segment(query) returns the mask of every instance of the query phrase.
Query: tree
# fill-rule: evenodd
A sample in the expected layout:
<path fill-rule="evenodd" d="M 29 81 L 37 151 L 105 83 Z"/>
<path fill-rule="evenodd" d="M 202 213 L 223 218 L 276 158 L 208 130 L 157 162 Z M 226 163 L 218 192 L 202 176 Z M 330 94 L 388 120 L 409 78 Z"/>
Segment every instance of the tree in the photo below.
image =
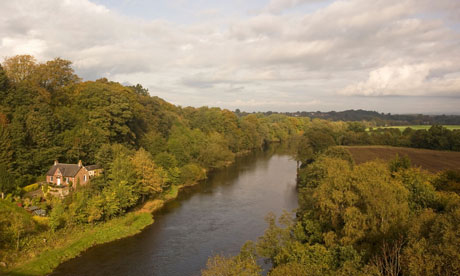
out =
<path fill-rule="evenodd" d="M 6 165 L 7 164 L 0 164 L 0 189 L 1 199 L 5 199 L 4 198 L 5 193 L 11 192 L 15 186 L 14 179 L 14 178 L 10 171 Z"/>
<path fill-rule="evenodd" d="M 150 154 L 141 147 L 132 158 L 132 163 L 136 172 L 137 176 L 137 185 L 143 201 L 145 196 L 153 196 L 161 193 L 163 184 L 162 172 L 163 168 L 157 168 L 151 158 Z"/>
<path fill-rule="evenodd" d="M 0 65 L 0 106 L 6 97 L 7 91 L 9 88 L 9 81 L 6 73 L 1 64 Z"/>
<path fill-rule="evenodd" d="M 0 155 L 0 164 L 3 164 L 9 168 L 11 167 L 12 162 L 13 152 L 11 140 L 9 131 L 6 124 L 1 123 L 0 121 L 0 150 L 1 148 Z"/>
<path fill-rule="evenodd" d="M 217 255 L 207 260 L 206 268 L 201 271 L 201 276 L 261 276 L 262 269 L 258 266 L 255 258 L 243 258 L 242 256 L 228 257 L 228 258 L 221 255 Z"/>
<path fill-rule="evenodd" d="M 13 83 L 17 84 L 27 79 L 33 75 L 37 67 L 36 60 L 33 56 L 29 55 L 19 55 L 5 59 L 3 65 L 9 80 Z"/>
<path fill-rule="evenodd" d="M 103 196 L 101 194 L 98 194 L 94 195 L 89 199 L 86 212 L 88 216 L 88 222 L 90 223 L 101 220 L 103 218 L 104 214 L 104 206 L 105 204 Z"/>
<path fill-rule="evenodd" d="M 302 162 L 307 163 L 311 162 L 317 154 L 323 152 L 331 146 L 336 145 L 336 143 L 332 135 L 322 130 L 318 129 L 312 129 L 304 133 L 301 139 L 298 148 L 297 159 Z"/>
<path fill-rule="evenodd" d="M 40 86 L 46 89 L 56 96 L 56 92 L 65 86 L 77 83 L 81 80 L 75 73 L 71 66 L 72 62 L 68 60 L 66 60 L 59 58 L 55 58 L 55 59 L 48 61 L 45 63 L 40 64 L 36 67 L 34 72 L 36 81 Z"/>
<path fill-rule="evenodd" d="M 135 186 L 137 180 L 136 177 L 136 172 L 130 160 L 129 156 L 122 152 L 115 153 L 115 154 L 108 173 L 109 185 L 104 188 L 102 193 L 106 204 L 104 212 L 108 217 L 112 217 L 121 213 L 133 206 L 139 200 L 139 192 Z"/>
<path fill-rule="evenodd" d="M 56 231 L 57 229 L 62 228 L 65 224 L 66 220 L 65 219 L 65 207 L 63 203 L 59 199 L 55 199 L 53 203 L 53 206 L 51 212 L 50 211 L 49 225 L 52 231 Z"/>
<path fill-rule="evenodd" d="M 402 157 L 401 157 L 397 154 L 396 154 L 395 158 L 389 162 L 389 168 L 391 173 L 395 173 L 402 170 L 406 170 L 410 168 L 411 166 L 411 161 L 407 155 L 405 155 Z"/>
<path fill-rule="evenodd" d="M 149 92 L 147 88 L 144 88 L 141 84 L 137 84 L 134 86 L 127 86 L 130 88 L 135 92 L 140 95 L 145 96 L 149 96 Z"/>
<path fill-rule="evenodd" d="M 203 168 L 196 164 L 191 163 L 182 167 L 181 170 L 180 174 L 181 182 L 186 185 L 190 185 L 202 180 L 206 179 L 206 174 Z"/>

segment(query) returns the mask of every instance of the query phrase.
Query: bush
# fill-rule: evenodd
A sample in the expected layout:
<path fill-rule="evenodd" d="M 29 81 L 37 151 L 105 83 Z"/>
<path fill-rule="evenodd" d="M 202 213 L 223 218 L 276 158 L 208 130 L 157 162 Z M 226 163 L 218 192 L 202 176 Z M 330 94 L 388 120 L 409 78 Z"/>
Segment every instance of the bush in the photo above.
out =
<path fill-rule="evenodd" d="M 26 193 L 34 191 L 38 189 L 39 189 L 39 184 L 37 183 L 35 183 L 24 187 L 23 189 L 22 187 L 23 192 Z"/>
<path fill-rule="evenodd" d="M 181 178 L 181 182 L 187 185 L 190 185 L 198 181 L 206 179 L 206 175 L 205 170 L 198 165 L 194 164 L 191 163 L 186 165 L 181 168 L 181 172 L 180 176 Z"/>

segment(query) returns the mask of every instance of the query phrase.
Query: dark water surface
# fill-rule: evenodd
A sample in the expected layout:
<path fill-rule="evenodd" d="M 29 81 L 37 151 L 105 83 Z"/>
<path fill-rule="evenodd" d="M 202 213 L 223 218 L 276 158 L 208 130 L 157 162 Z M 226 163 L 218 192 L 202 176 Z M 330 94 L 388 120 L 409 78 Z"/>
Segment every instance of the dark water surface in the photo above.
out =
<path fill-rule="evenodd" d="M 215 171 L 210 176 L 207 181 L 181 192 L 178 199 L 167 204 L 163 210 L 155 215 L 155 222 L 138 235 L 91 248 L 78 257 L 60 265 L 52 275 L 199 275 L 209 256 L 219 253 L 226 255 L 237 253 L 246 240 L 255 240 L 262 235 L 267 225 L 263 219 L 269 211 L 280 215 L 283 209 L 292 210 L 298 206 L 295 188 L 296 162 L 277 147 L 264 151 L 260 151 L 238 159 L 231 167 Z"/>

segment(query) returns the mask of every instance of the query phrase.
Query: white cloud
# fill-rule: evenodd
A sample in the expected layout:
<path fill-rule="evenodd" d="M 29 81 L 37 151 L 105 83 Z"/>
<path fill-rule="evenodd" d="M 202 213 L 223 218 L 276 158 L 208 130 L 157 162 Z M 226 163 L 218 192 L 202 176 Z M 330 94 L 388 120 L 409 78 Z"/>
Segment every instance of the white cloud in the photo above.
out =
<path fill-rule="evenodd" d="M 401 96 L 424 96 L 428 95 L 433 96 L 458 96 L 460 89 L 460 74 L 456 73 L 434 77 L 430 77 L 434 71 L 446 71 L 445 69 L 452 67 L 452 63 L 436 63 L 432 64 L 423 63 L 419 64 L 411 64 L 389 65 L 379 68 L 370 72 L 367 80 L 350 85 L 340 91 L 341 94 L 348 95 L 377 96 L 388 96 L 392 95 Z"/>
<path fill-rule="evenodd" d="M 41 61 L 59 56 L 73 61 L 76 71 L 86 79 L 96 79 L 104 76 L 120 82 L 140 83 L 151 88 L 151 92 L 181 105 L 200 105 L 211 102 L 227 106 L 259 100 L 261 104 L 248 106 L 264 108 L 277 105 L 294 109 L 302 102 L 306 108 L 317 109 L 309 103 L 325 107 L 330 99 L 341 102 L 344 110 L 355 95 L 372 97 L 401 95 L 408 96 L 438 97 L 436 107 L 453 102 L 445 96 L 460 98 L 460 35 L 458 31 L 460 20 L 460 2 L 452 0 L 431 1 L 427 0 L 338 0 L 307 14 L 286 14 L 281 11 L 317 0 L 271 0 L 264 8 L 271 13 L 237 16 L 225 15 L 225 10 L 218 11 L 202 7 L 193 14 L 203 12 L 212 15 L 218 12 L 218 16 L 204 16 L 202 22 L 185 25 L 170 20 L 144 19 L 125 16 L 109 8 L 84 0 L 42 0 L 17 0 L 0 2 L 0 51 L 2 57 L 20 54 L 33 54 Z M 239 93 L 238 97 L 249 95 L 236 101 L 233 93 Z M 386 103 L 381 109 L 392 108 L 391 104 Z"/>

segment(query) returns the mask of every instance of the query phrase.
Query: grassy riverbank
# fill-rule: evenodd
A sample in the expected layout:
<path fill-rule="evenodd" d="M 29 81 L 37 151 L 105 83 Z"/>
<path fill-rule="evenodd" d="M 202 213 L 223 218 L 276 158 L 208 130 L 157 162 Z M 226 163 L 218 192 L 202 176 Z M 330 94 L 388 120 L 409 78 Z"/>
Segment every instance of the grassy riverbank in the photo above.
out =
<path fill-rule="evenodd" d="M 166 202 L 176 199 L 181 188 L 186 186 L 178 186 L 173 185 L 167 192 L 158 199 L 146 201 L 143 205 L 121 217 L 115 218 L 106 222 L 93 225 L 80 225 L 52 233 L 50 230 L 30 241 L 30 249 L 25 252 L 20 252 L 21 254 L 9 270 L 5 272 L 8 275 L 13 275 L 17 276 L 24 275 L 45 275 L 51 272 L 60 264 L 79 255 L 86 250 L 93 246 L 132 236 L 140 232 L 146 227 L 154 222 L 153 213 L 163 207 Z M 188 186 L 192 186 L 189 182 Z M 193 185 L 200 183 L 196 182 Z"/>
<path fill-rule="evenodd" d="M 92 225 L 85 224 L 79 225 L 69 228 L 61 229 L 54 232 L 49 230 L 39 234 L 28 242 L 27 249 L 16 252 L 12 252 L 12 257 L 8 263 L 8 270 L 2 272 L 8 275 L 38 275 L 45 275 L 52 272 L 59 264 L 78 256 L 83 252 L 93 246 L 132 236 L 140 232 L 146 227 L 154 222 L 154 213 L 162 208 L 167 202 L 177 199 L 181 189 L 196 185 L 202 180 L 195 181 L 190 181 L 181 185 L 172 185 L 168 190 L 163 192 L 158 198 L 145 201 L 145 202 L 123 216 L 112 219 L 106 222 L 102 222 Z M 250 150 L 238 155 L 241 156 L 246 155 L 251 152 Z M 227 167 L 235 162 L 225 164 Z M 23 212 L 23 208 L 18 208 Z M 207 175 L 208 171 L 204 173 Z"/>
<path fill-rule="evenodd" d="M 151 213 L 144 212 L 129 213 L 124 216 L 113 219 L 105 223 L 94 225 L 88 225 L 76 227 L 65 233 L 56 233 L 62 237 L 54 241 L 56 247 L 48 245 L 45 250 L 36 257 L 25 263 L 19 265 L 7 273 L 7 275 L 44 275 L 51 272 L 61 263 L 77 256 L 82 252 L 95 245 L 104 243 L 130 236 L 138 233 L 147 226 L 153 223 L 153 217 Z"/>

